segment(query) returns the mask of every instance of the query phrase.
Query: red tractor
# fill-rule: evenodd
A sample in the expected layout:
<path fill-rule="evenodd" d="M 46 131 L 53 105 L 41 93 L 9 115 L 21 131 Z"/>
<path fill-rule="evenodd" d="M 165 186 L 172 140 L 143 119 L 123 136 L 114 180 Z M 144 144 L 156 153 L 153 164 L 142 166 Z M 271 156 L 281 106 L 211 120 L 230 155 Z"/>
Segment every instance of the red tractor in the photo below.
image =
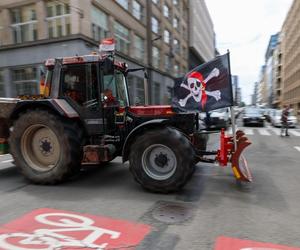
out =
<path fill-rule="evenodd" d="M 243 170 L 239 165 L 239 158 L 240 150 L 235 150 L 233 139 L 221 134 L 221 150 L 210 152 L 206 152 L 207 132 L 199 130 L 198 115 L 193 113 L 178 113 L 170 106 L 131 106 L 128 96 L 128 90 L 126 76 L 130 71 L 125 63 L 116 62 L 113 56 L 102 56 L 94 54 L 93 55 L 69 57 L 57 59 L 48 59 L 45 64 L 47 69 L 43 86 L 43 95 L 39 97 L 22 98 L 16 101 L 7 118 L 7 126 L 11 128 L 9 134 L 9 148 L 16 164 L 30 181 L 40 184 L 54 184 L 65 180 L 79 171 L 82 165 L 97 164 L 102 165 L 121 155 L 124 163 L 129 160 L 130 170 L 137 182 L 150 191 L 166 193 L 178 190 L 184 186 L 193 174 L 197 162 L 202 161 L 209 162 L 218 160 L 221 164 L 226 165 L 228 160 L 234 160 L 234 173 L 237 179 L 250 181 L 252 177 L 248 173 L 247 166 L 243 164 Z M 238 149 L 250 144 L 240 131 L 238 137 Z M 213 160 L 206 159 L 204 155 L 216 155 Z"/>

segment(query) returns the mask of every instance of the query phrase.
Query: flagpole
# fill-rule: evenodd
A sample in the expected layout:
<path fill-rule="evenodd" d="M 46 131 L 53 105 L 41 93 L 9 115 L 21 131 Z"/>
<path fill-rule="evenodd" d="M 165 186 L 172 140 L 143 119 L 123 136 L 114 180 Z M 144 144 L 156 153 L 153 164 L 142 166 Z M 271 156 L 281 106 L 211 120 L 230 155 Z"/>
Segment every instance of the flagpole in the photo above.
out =
<path fill-rule="evenodd" d="M 231 106 L 230 108 L 231 114 L 231 118 L 232 130 L 234 145 L 234 150 L 235 152 L 237 147 L 236 132 L 236 123 L 234 111 L 234 106 Z M 230 57 L 230 52 L 231 51 L 227 50 L 228 63 L 229 75 L 230 76 L 229 79 L 231 87 L 232 89 L 232 78 L 231 74 Z M 234 105 L 234 102 L 233 103 Z"/>

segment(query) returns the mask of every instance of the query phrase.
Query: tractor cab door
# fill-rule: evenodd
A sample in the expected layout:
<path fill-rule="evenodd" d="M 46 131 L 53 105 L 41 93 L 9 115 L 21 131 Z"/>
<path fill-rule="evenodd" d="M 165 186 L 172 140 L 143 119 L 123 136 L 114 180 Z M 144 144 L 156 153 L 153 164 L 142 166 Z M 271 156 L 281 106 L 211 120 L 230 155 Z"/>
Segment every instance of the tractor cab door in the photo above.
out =
<path fill-rule="evenodd" d="M 97 63 L 88 63 L 86 64 L 78 64 L 64 65 L 63 67 L 61 79 L 62 82 L 61 87 L 61 93 L 62 97 L 66 99 L 71 106 L 76 110 L 85 124 L 87 131 L 89 135 L 100 135 L 104 134 L 104 119 L 103 110 L 101 106 L 100 89 L 100 75 Z"/>
<path fill-rule="evenodd" d="M 114 135 L 117 130 L 116 123 L 116 114 L 120 107 L 125 107 L 129 106 L 129 102 L 128 95 L 126 79 L 123 73 L 119 70 L 115 69 L 116 70 L 102 71 L 102 83 L 101 87 L 102 91 L 101 95 L 103 111 L 104 116 L 105 120 L 105 133 L 110 135 Z"/>

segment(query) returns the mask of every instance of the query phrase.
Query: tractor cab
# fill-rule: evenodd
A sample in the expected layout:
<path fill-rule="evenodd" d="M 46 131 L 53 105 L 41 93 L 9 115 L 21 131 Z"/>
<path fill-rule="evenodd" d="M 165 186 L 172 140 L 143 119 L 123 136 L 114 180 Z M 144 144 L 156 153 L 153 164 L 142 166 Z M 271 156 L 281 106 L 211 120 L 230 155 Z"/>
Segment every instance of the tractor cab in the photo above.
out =
<path fill-rule="evenodd" d="M 44 97 L 54 99 L 64 99 L 79 115 L 81 120 L 83 120 L 88 134 L 92 135 L 113 134 L 116 129 L 114 118 L 114 114 L 119 110 L 129 106 L 129 98 L 126 79 L 127 65 L 123 63 L 114 60 L 113 56 L 93 54 L 91 55 L 70 57 L 66 57 L 59 59 L 48 59 L 45 64 L 47 69 L 41 90 Z"/>

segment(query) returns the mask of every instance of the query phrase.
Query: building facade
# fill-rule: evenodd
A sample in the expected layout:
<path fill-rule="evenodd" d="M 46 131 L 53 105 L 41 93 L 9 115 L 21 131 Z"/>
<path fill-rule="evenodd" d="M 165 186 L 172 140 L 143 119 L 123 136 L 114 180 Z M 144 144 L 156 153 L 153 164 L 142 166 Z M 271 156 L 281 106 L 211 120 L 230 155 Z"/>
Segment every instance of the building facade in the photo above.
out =
<path fill-rule="evenodd" d="M 294 0 L 285 20 L 282 29 L 282 40 L 281 44 L 282 60 L 282 105 L 286 104 L 291 106 L 295 111 L 295 113 L 300 117 L 300 28 L 300 1 Z"/>
<path fill-rule="evenodd" d="M 215 57 L 216 53 L 215 42 L 215 36 L 213 23 L 208 10 L 206 4 L 204 0 L 189 0 L 189 7 L 190 11 L 189 20 L 190 33 L 189 34 L 189 68 L 191 69 L 201 64 L 210 60 Z"/>
<path fill-rule="evenodd" d="M 278 43 L 279 33 L 278 33 L 271 36 L 269 42 L 266 52 L 265 57 L 265 78 L 266 96 L 267 94 L 266 103 L 266 107 L 270 107 L 269 108 L 273 107 L 274 98 L 275 98 L 274 94 L 276 85 L 276 56 L 277 56 L 275 52 L 278 45 Z"/>
<path fill-rule="evenodd" d="M 241 104 L 241 88 L 239 86 L 239 77 L 236 75 L 232 75 L 232 83 L 233 95 L 234 105 L 236 106 L 240 106 Z"/>
<path fill-rule="evenodd" d="M 41 68 L 45 59 L 59 57 L 88 54 L 98 50 L 99 41 L 106 37 L 114 37 L 116 41 L 117 55 L 119 59 L 128 63 L 130 67 L 145 67 L 150 71 L 151 79 L 149 87 L 151 104 L 165 104 L 170 102 L 174 76 L 178 77 L 188 71 L 188 51 L 189 47 L 188 38 L 189 23 L 188 16 L 188 0 L 181 0 L 95 0 L 1 0 L 0 5 L 0 96 L 12 97 L 25 94 L 35 94 L 39 92 L 39 79 Z M 143 72 L 137 72 L 129 75 L 129 90 L 132 104 L 137 98 L 139 103 L 144 103 L 144 93 Z"/>
<path fill-rule="evenodd" d="M 274 72 L 273 91 L 273 100 L 272 104 L 273 108 L 278 108 L 282 107 L 282 61 L 281 42 L 281 33 L 279 36 L 278 42 L 273 54 L 274 68 Z"/>

